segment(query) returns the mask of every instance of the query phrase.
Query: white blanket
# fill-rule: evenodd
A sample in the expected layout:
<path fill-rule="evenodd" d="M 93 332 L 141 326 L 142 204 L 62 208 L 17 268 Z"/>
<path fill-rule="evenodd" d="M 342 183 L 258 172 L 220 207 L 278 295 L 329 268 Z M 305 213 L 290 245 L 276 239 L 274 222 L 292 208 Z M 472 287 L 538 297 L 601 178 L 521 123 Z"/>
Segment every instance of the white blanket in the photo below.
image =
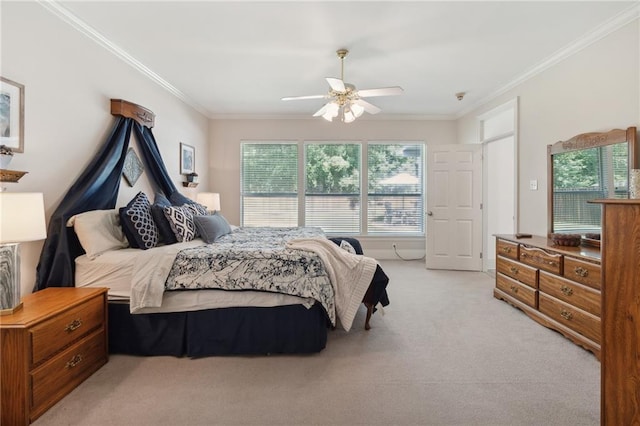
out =
<path fill-rule="evenodd" d="M 137 257 L 136 262 L 133 267 L 133 273 L 131 286 L 130 305 L 130 313 L 136 313 L 143 308 L 161 307 L 166 281 L 175 259 L 179 251 L 186 248 L 193 247 L 204 244 L 202 240 L 197 239 L 186 243 L 180 243 L 157 247 L 149 250 L 145 250 Z"/>
<path fill-rule="evenodd" d="M 310 251 L 316 253 L 321 259 L 328 274 L 335 293 L 335 304 L 338 318 L 345 331 L 349 331 L 356 313 L 371 282 L 376 270 L 377 260 L 365 256 L 352 254 L 341 248 L 331 241 L 324 238 L 307 238 L 293 240 L 287 243 L 288 248 Z"/>

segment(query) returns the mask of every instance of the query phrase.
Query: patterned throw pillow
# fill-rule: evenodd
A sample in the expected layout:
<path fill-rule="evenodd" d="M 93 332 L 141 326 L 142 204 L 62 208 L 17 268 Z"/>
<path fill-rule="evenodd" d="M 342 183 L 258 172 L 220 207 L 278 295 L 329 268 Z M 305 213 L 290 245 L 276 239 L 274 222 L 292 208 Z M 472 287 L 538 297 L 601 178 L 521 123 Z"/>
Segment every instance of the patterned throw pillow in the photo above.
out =
<path fill-rule="evenodd" d="M 348 241 L 344 240 L 342 240 L 340 244 L 340 248 L 352 254 L 357 254 L 355 249 Z"/>
<path fill-rule="evenodd" d="M 149 200 L 144 192 L 139 192 L 126 206 L 120 209 L 120 215 L 121 225 L 131 247 L 135 247 L 143 249 L 149 249 L 157 246 L 159 233 L 151 212 L 151 206 Z"/>
<path fill-rule="evenodd" d="M 183 205 L 184 206 L 169 206 L 164 208 L 164 213 L 171 227 L 178 242 L 184 242 L 193 240 L 195 237 L 195 227 L 192 210 Z"/>

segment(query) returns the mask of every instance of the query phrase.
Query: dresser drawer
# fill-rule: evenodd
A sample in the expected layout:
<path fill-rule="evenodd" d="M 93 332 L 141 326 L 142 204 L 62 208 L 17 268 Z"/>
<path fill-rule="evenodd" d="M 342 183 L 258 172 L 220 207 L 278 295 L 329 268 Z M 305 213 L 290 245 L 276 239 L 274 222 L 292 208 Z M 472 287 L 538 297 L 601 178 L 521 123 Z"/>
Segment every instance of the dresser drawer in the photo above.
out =
<path fill-rule="evenodd" d="M 539 277 L 539 290 L 556 298 L 575 306 L 596 316 L 600 317 L 601 296 L 599 291 L 593 289 L 557 276 L 541 271 Z"/>
<path fill-rule="evenodd" d="M 500 256 L 497 256 L 496 267 L 497 271 L 530 286 L 534 288 L 538 288 L 538 273 L 537 269 L 530 267 L 526 265 L 509 260 Z"/>
<path fill-rule="evenodd" d="M 64 347 L 81 338 L 81 337 L 97 327 L 102 327 L 104 320 L 104 296 L 90 299 L 83 303 L 59 314 L 43 323 L 32 328 L 30 331 L 32 346 L 31 360 L 32 365 L 36 365 Z"/>
<path fill-rule="evenodd" d="M 566 303 L 540 292 L 539 297 L 539 310 L 546 315 L 586 337 L 599 344 L 601 339 L 601 327 L 600 318 Z"/>
<path fill-rule="evenodd" d="M 496 279 L 496 286 L 505 293 L 533 308 L 537 308 L 537 291 L 530 287 L 497 272 Z"/>
<path fill-rule="evenodd" d="M 547 271 L 561 275 L 563 268 L 563 255 L 556 253 L 550 253 L 538 248 L 528 247 L 521 245 L 519 251 L 519 260 L 524 263 Z"/>
<path fill-rule="evenodd" d="M 508 241 L 500 239 L 496 239 L 496 252 L 497 254 L 514 260 L 518 260 L 518 244 Z"/>
<path fill-rule="evenodd" d="M 581 261 L 570 257 L 565 257 L 564 262 L 564 276 L 569 279 L 579 282 L 593 288 L 597 289 L 601 289 L 601 269 L 600 265 Z"/>
<path fill-rule="evenodd" d="M 95 371 L 107 362 L 106 339 L 104 329 L 100 329 L 71 346 L 34 370 L 30 375 L 32 383 L 31 417 L 32 421 L 43 413 L 49 407 L 67 394 Z"/>

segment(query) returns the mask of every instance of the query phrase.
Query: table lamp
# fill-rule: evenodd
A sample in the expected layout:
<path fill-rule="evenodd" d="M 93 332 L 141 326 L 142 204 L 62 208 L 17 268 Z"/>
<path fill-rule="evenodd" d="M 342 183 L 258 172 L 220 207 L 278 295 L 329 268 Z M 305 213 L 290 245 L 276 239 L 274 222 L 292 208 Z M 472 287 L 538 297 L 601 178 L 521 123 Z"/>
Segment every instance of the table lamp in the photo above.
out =
<path fill-rule="evenodd" d="M 202 193 L 198 193 L 196 197 L 196 201 L 200 204 L 204 205 L 212 213 L 220 210 L 220 193 L 215 193 L 204 192 Z"/>
<path fill-rule="evenodd" d="M 21 288 L 19 243 L 24 242 L 41 240 L 46 238 L 46 231 L 44 203 L 42 193 L 22 193 L 0 192 L 0 315 L 12 314 L 22 307 L 20 293 Z"/>

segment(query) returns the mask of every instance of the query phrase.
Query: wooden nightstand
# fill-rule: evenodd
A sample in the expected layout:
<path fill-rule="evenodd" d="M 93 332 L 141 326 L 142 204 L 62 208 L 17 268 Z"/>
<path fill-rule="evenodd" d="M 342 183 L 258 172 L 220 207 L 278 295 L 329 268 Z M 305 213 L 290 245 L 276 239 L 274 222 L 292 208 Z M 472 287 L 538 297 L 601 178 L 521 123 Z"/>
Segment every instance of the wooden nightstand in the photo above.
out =
<path fill-rule="evenodd" d="M 25 425 L 32 422 L 108 361 L 107 340 L 107 288 L 48 288 L 23 298 L 24 307 L 12 315 L 0 316 L 0 378 L 1 412 L 0 425 Z"/>

